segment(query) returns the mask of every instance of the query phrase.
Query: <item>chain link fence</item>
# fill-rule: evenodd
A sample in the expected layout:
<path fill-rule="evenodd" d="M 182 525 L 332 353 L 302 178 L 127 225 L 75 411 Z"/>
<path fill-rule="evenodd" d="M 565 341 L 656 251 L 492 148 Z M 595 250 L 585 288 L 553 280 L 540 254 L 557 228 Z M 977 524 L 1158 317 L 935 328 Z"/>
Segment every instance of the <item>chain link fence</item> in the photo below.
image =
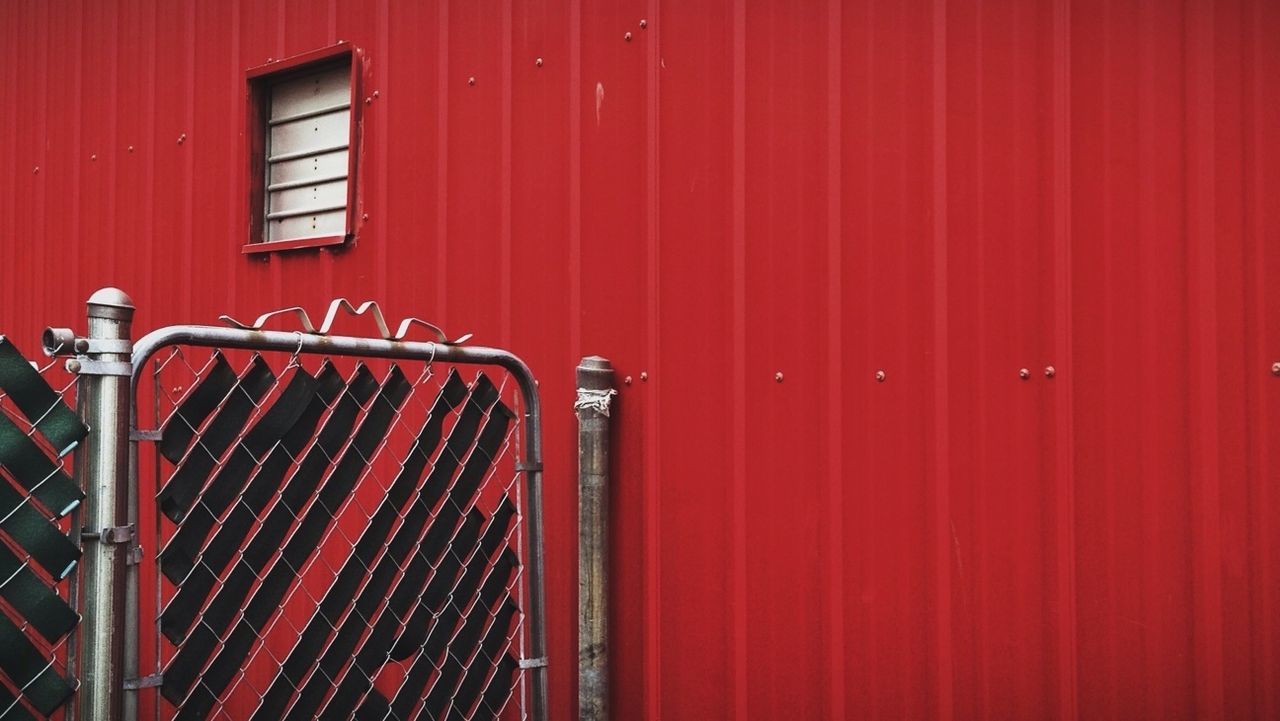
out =
<path fill-rule="evenodd" d="M 33 363 L 0 335 L 0 719 L 86 718 L 221 719 L 545 719 L 546 667 L 542 606 L 540 414 L 535 382 L 522 361 L 504 351 L 448 343 L 434 326 L 408 318 L 393 336 L 374 304 L 335 303 L 319 331 L 299 312 L 303 331 L 289 333 L 249 327 L 170 326 L 129 342 L 133 303 L 118 290 L 104 289 L 90 298 L 88 337 L 53 327 L 44 332 L 45 360 Z M 326 335 L 338 308 L 359 314 L 371 308 L 381 339 Z M 437 331 L 439 343 L 403 340 L 411 326 Z"/>
<path fill-rule="evenodd" d="M 85 494 L 73 478 L 71 454 L 89 432 L 74 412 L 75 378 L 45 356 L 33 363 L 7 338 L 0 336 L 0 591 L 0 719 L 19 721 L 44 718 L 61 719 L 77 684 L 68 665 L 69 649 L 80 620 L 72 598 L 81 553 L 70 529 Z"/>
<path fill-rule="evenodd" d="M 155 498 L 154 548 L 159 549 L 154 588 L 157 629 L 151 669 L 163 700 L 154 705 L 155 719 L 514 719 L 527 717 L 527 586 L 525 573 L 527 501 L 521 481 L 522 398 L 511 372 L 499 366 L 270 352 L 172 346 L 157 353 L 146 371 L 150 396 L 137 420 L 149 442 L 139 452 L 140 496 Z"/>

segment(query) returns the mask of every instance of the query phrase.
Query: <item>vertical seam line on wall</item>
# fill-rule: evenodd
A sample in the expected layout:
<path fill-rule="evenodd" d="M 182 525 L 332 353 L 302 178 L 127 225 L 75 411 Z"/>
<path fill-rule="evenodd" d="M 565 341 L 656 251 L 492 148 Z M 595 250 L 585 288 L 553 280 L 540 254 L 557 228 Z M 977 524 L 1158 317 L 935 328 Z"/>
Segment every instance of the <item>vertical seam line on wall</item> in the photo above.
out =
<path fill-rule="evenodd" d="M 1075 511 L 1073 375 L 1072 352 L 1072 263 L 1071 128 L 1071 53 L 1070 36 L 1071 20 L 1069 0 L 1057 0 L 1054 5 L 1054 176 L 1054 204 L 1056 332 L 1054 361 L 1064 372 L 1058 373 L 1055 398 L 1058 562 L 1057 576 L 1058 606 L 1058 679 L 1059 717 L 1064 720 L 1077 718 L 1077 689 Z"/>
<path fill-rule="evenodd" d="M 142 210 L 139 221 L 140 235 L 143 242 L 142 251 L 135 259 L 141 266 L 141 271 L 147 282 L 142 291 L 149 297 L 156 297 L 157 282 L 156 263 L 156 245 L 155 156 L 149 150 L 146 155 L 144 173 L 141 185 Z M 145 93 L 144 123 L 135 128 L 135 136 L 128 145 L 138 145 L 141 136 L 150 139 L 155 137 L 156 98 L 158 91 L 156 82 L 157 34 L 157 10 L 154 2 L 143 11 L 149 25 L 143 30 L 146 40 L 145 68 L 137 78 L 148 89 Z M 72 220 L 73 237 L 79 237 L 78 227 L 79 211 L 79 183 L 73 185 Z M 80 145 L 79 126 L 77 122 L 75 146 L 78 154 Z M 78 273 L 74 273 L 72 287 L 79 288 Z M 78 259 L 72 261 L 74 268 L 78 268 Z M 79 96 L 79 77 L 75 94 Z M 234 280 L 228 283 L 234 288 Z M 140 654 L 144 647 L 140 644 Z"/>
<path fill-rule="evenodd" d="M 934 291 L 933 306 L 933 340 L 935 348 L 933 420 L 934 442 L 934 555 L 936 594 L 935 632 L 937 717 L 944 721 L 953 717 L 953 645 L 951 619 L 951 538 L 948 530 L 951 526 L 949 426 L 948 290 L 947 99 L 947 0 L 933 0 L 932 138 L 933 164 L 933 213 L 932 226 Z"/>
<path fill-rule="evenodd" d="M 1261 603 L 1257 604 L 1257 637 L 1263 639 L 1261 657 L 1253 675 L 1256 692 L 1254 711 L 1259 718 L 1275 718 L 1280 710 L 1276 706 L 1276 686 L 1267 680 L 1275 678 L 1275 620 L 1271 611 L 1275 605 L 1272 580 L 1275 549 L 1267 543 L 1271 535 L 1272 519 L 1266 514 L 1272 503 L 1269 483 L 1271 459 L 1267 443 L 1268 431 L 1265 394 L 1256 394 L 1255 421 L 1247 424 L 1252 430 L 1257 456 L 1256 468 L 1249 485 L 1256 490 L 1256 502 L 1252 505 L 1257 509 L 1256 546 L 1259 552 L 1257 581 Z M 1262 103 L 1258 100 L 1264 97 L 1262 55 L 1263 2 L 1255 2 L 1249 62 L 1252 72 L 1251 104 L 1252 116 L 1251 151 L 1244 156 L 1252 159 L 1252 182 L 1247 184 L 1253 217 L 1254 281 L 1256 360 L 1260 362 L 1259 369 L 1265 369 L 1267 361 L 1266 328 L 1266 265 L 1263 251 L 1267 234 L 1266 215 L 1259 200 L 1268 197 L 1263 191 L 1265 181 L 1264 140 Z"/>
<path fill-rule="evenodd" d="M 74 52 L 76 60 L 75 84 L 72 90 L 74 100 L 73 117 L 77 119 L 83 117 L 83 61 L 84 51 L 83 12 L 72 13 L 77 20 Z M 82 182 L 71 183 L 69 209 L 71 214 L 70 227 L 73 239 L 82 236 L 80 224 L 82 216 L 81 208 L 82 190 Z M 78 290 L 82 288 L 81 281 L 82 264 L 79 252 L 67 253 L 70 269 L 71 287 Z M 83 139 L 83 123 L 74 122 L 72 145 L 74 157 L 81 157 Z M 149 121 L 154 131 L 153 116 L 149 115 Z"/>
<path fill-rule="evenodd" d="M 119 100 L 120 80 L 120 58 L 121 50 L 119 13 L 111 13 L 110 29 L 107 33 L 112 46 L 107 58 L 110 91 L 107 99 L 106 118 L 104 123 L 107 127 L 107 131 L 99 136 L 99 143 L 117 143 L 120 124 L 119 118 L 121 107 Z M 105 159 L 109 167 L 105 169 L 104 176 L 112 178 L 105 191 L 106 215 L 102 220 L 111 227 L 113 232 L 120 227 L 119 196 L 117 188 L 121 186 L 121 163 L 114 161 L 114 153 L 107 153 Z M 116 253 L 107 253 L 104 267 L 106 278 L 104 282 L 115 283 L 119 272 Z M 187 238 L 191 238 L 190 223 Z M 40 67 L 48 68 L 47 62 Z M 194 78 L 194 66 L 192 72 Z"/>
<path fill-rule="evenodd" d="M 1192 451 L 1191 462 L 1193 570 L 1194 654 L 1197 717 L 1221 719 L 1224 708 L 1222 649 L 1222 600 L 1219 473 L 1218 468 L 1217 380 L 1218 376 L 1216 298 L 1214 174 L 1214 28 L 1211 3 L 1196 2 L 1197 17 L 1186 26 L 1191 46 L 1184 78 L 1192 101 L 1185 104 L 1193 118 L 1186 139 L 1191 171 L 1186 177 L 1189 188 L 1188 219 L 1190 277 L 1191 405 Z"/>
<path fill-rule="evenodd" d="M 17 160 L 17 104 L 16 99 L 17 69 L 16 54 L 18 50 L 16 24 L 17 5 L 7 3 L 0 5 L 0 30 L 7 54 L 4 66 L 4 82 L 0 90 L 5 133 L 1 147 L 5 159 L 12 159 L 12 167 L 6 167 L 4 176 L 0 176 L 0 213 L 7 238 L 15 238 L 16 218 L 15 208 L 17 187 L 21 166 Z M 0 298 L 6 308 L 16 308 L 16 283 L 3 283 Z M 13 267 L 17 242 L 0 243 L 0 261 L 7 267 Z M 75 99 L 79 110 L 79 94 Z"/>
<path fill-rule="evenodd" d="M 504 0 L 502 6 L 501 51 L 502 59 L 501 80 L 500 197 L 500 265 L 499 271 L 500 317 L 499 339 L 502 347 L 509 347 L 511 340 L 512 322 L 512 220 L 513 84 L 513 13 L 512 0 Z"/>
<path fill-rule="evenodd" d="M 381 103 L 374 113 L 376 129 L 376 156 L 378 175 L 375 221 L 381 225 L 380 242 L 374 243 L 376 297 L 385 301 L 388 297 L 388 264 L 390 240 L 388 198 L 390 194 L 389 175 L 390 160 L 389 151 L 389 109 Z M 376 16 L 376 42 L 383 61 L 374 67 L 380 68 L 382 84 L 386 87 L 391 87 L 393 70 L 390 36 L 390 6 L 388 0 L 380 0 L 377 5 Z M 361 85 L 364 92 L 372 92 L 367 81 L 362 78 Z M 366 131 L 359 143 L 365 147 L 368 127 L 366 120 Z M 352 223 L 357 226 L 364 220 L 357 215 Z M 352 102 L 361 103 L 361 98 L 355 97 Z M 362 208 L 358 206 L 355 213 L 363 213 Z M 358 183 L 358 178 L 351 181 Z"/>
<path fill-rule="evenodd" d="M 192 240 L 194 204 L 194 161 L 191 147 L 187 146 L 181 156 L 183 178 L 182 187 L 182 213 L 183 231 L 179 240 L 182 249 L 181 256 L 182 278 L 189 279 L 193 277 L 194 263 L 194 244 Z M 184 111 L 179 132 L 183 133 L 192 128 L 195 116 L 196 64 L 196 10 L 194 5 L 186 5 L 184 35 L 185 43 L 185 94 Z M 184 283 L 185 291 L 182 295 L 181 306 L 182 317 L 193 317 L 195 284 Z M 166 147 L 159 138 L 153 137 L 151 151 L 158 156 L 161 147 Z M 272 265 L 278 274 L 279 263 Z M 278 291 L 278 282 L 275 286 Z"/>
<path fill-rule="evenodd" d="M 740 720 L 747 715 L 747 630 L 746 547 L 746 389 L 745 368 L 746 344 L 745 272 L 746 251 L 745 210 L 745 170 L 746 0 L 734 0 L 732 24 L 733 108 L 732 214 L 731 223 L 733 236 L 732 255 L 733 286 L 732 291 L 733 320 L 732 325 L 733 352 L 732 369 L 732 473 L 731 507 L 732 517 L 731 641 L 732 682 L 731 717 Z"/>
<path fill-rule="evenodd" d="M 436 314 L 442 326 L 446 328 L 448 307 L 448 247 L 449 117 L 449 0 L 440 0 L 437 15 L 437 59 L 438 63 L 437 84 L 436 190 Z"/>
<path fill-rule="evenodd" d="M 238 246 L 250 241 L 238 227 L 245 206 L 248 202 L 247 193 L 243 195 L 239 192 L 241 178 L 248 179 L 241 170 L 247 158 L 249 139 L 241 132 L 236 132 L 236 139 L 231 142 L 232 160 L 229 165 L 232 170 L 227 173 L 227 196 L 230 200 L 227 206 L 227 235 L 224 254 L 227 269 L 223 275 L 224 307 L 234 312 L 237 305 L 236 279 L 239 275 L 238 268 L 243 262 Z M 227 127 L 239 131 L 245 126 L 245 89 L 242 84 L 243 79 L 240 25 L 241 19 L 241 0 L 230 2 L 230 57 L 226 67 L 230 101 L 227 105 Z M 148 109 L 147 117 L 154 117 L 154 106 Z M 151 258 L 154 251 L 149 247 L 144 257 Z M 153 58 L 146 63 L 149 68 L 154 66 Z M 144 187 L 151 187 L 149 182 Z"/>
<path fill-rule="evenodd" d="M 827 24 L 827 271 L 828 352 L 825 373 L 832 402 L 827 404 L 827 543 L 828 565 L 827 594 L 827 719 L 845 718 L 845 683 L 844 568 L 843 427 L 844 399 L 842 367 L 843 348 L 842 275 L 842 135 L 842 15 L 841 0 L 829 0 Z"/>
<path fill-rule="evenodd" d="M 581 0 L 571 0 L 569 11 L 569 38 L 570 48 L 568 88 L 569 114 L 569 239 L 569 325 L 571 358 L 576 359 L 582 357 L 582 139 L 581 109 L 582 75 L 582 51 Z"/>
<path fill-rule="evenodd" d="M 646 304 L 647 308 L 646 329 L 649 366 L 651 370 L 649 396 L 644 418 L 645 438 L 646 512 L 644 517 L 646 594 L 646 650 L 648 678 L 646 685 L 646 700 L 650 710 L 649 719 L 662 718 L 661 691 L 662 680 L 661 561 L 661 468 L 660 437 L 658 421 L 661 415 L 661 384 L 659 315 L 660 307 L 658 290 L 660 257 L 659 236 L 660 199 L 658 186 L 660 95 L 658 68 L 661 26 L 658 0 L 649 0 L 649 28 L 645 56 L 646 108 Z"/>
<path fill-rule="evenodd" d="M 51 146 L 48 130 L 48 75 L 40 72 L 33 80 L 37 94 L 35 115 L 38 120 L 41 155 L 45 154 Z M 49 173 L 36 178 L 33 201 L 30 210 L 33 220 L 32 228 L 39 224 L 39 238 L 48 238 L 48 214 L 46 210 L 48 192 L 53 176 Z M 48 69 L 49 43 L 49 4 L 41 4 L 37 29 L 41 54 L 38 67 Z M 35 242 L 30 245 L 38 250 L 36 267 L 44 267 L 49 260 L 47 256 L 48 242 Z M 80 161 L 79 156 L 72 158 L 67 168 L 56 168 L 57 176 L 63 176 L 70 182 Z M 45 156 L 43 162 L 53 165 L 53 156 Z M 112 221 L 116 220 L 116 213 L 112 211 Z M 113 123 L 117 113 L 111 112 Z"/>

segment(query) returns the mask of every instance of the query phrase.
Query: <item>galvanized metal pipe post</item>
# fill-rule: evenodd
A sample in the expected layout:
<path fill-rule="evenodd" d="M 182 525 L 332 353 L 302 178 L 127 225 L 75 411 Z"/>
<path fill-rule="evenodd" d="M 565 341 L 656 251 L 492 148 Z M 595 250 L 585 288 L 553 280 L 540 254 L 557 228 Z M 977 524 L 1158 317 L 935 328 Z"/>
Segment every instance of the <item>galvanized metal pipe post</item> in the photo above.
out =
<path fill-rule="evenodd" d="M 90 429 L 77 465 L 79 480 L 86 494 L 83 506 L 81 540 L 83 552 L 80 594 L 83 600 L 79 667 L 81 684 L 77 698 L 77 718 L 83 721 L 112 721 L 121 718 L 124 674 L 125 586 L 127 556 L 135 531 L 128 523 L 127 476 L 128 472 L 131 365 L 130 329 L 134 308 L 131 299 L 118 289 L 108 288 L 95 292 L 88 301 L 88 338 L 77 340 L 77 357 L 68 361 L 68 368 L 79 374 L 78 396 L 82 417 Z"/>
<path fill-rule="evenodd" d="M 608 629 L 608 556 L 609 404 L 614 393 L 612 364 L 606 359 L 593 355 L 582 359 L 576 370 L 578 399 L 575 404 L 579 423 L 579 721 L 603 721 L 609 718 Z"/>

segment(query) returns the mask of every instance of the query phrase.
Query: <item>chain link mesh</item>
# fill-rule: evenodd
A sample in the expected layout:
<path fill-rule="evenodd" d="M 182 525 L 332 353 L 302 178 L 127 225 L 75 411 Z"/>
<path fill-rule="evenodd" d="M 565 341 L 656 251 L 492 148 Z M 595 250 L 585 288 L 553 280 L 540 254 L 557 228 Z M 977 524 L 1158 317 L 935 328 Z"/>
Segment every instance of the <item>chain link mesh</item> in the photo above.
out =
<path fill-rule="evenodd" d="M 150 399 L 139 398 L 139 425 L 159 429 L 159 440 L 140 449 L 142 496 L 155 498 L 152 542 L 158 551 L 153 582 L 156 617 L 154 646 L 143 649 L 143 666 L 161 674 L 153 717 L 169 719 L 525 719 L 525 671 L 520 665 L 525 640 L 524 511 L 517 460 L 522 427 L 517 385 L 505 369 L 420 362 L 251 353 L 176 347 L 158 353 L 150 370 Z"/>
<path fill-rule="evenodd" d="M 61 719 L 77 685 L 67 664 L 80 618 L 72 602 L 80 552 L 70 534 L 83 494 L 73 479 L 72 453 L 88 431 L 74 414 L 75 380 L 58 361 L 45 358 L 31 363 L 7 338 L 0 336 L 0 591 L 0 720 Z"/>

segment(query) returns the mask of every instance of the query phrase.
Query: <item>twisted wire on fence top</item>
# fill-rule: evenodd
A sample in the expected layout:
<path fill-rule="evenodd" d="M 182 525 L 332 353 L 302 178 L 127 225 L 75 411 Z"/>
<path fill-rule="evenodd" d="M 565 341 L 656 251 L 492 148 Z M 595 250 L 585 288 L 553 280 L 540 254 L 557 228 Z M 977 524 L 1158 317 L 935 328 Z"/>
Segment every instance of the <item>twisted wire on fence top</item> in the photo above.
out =
<path fill-rule="evenodd" d="M 219 320 L 241 330 L 260 330 L 267 321 L 276 316 L 293 313 L 305 333 L 316 335 L 328 335 L 339 310 L 344 310 L 351 315 L 371 315 L 382 339 L 398 341 L 403 340 L 413 326 L 420 326 L 432 332 L 435 336 L 436 342 L 446 345 L 457 345 L 465 342 L 473 336 L 470 332 L 450 341 L 443 330 L 434 324 L 415 317 L 407 317 L 402 320 L 395 333 L 391 333 L 381 310 L 376 301 L 366 301 L 355 307 L 344 298 L 337 298 L 331 302 L 321 325 L 317 328 L 312 322 L 305 309 L 299 306 L 293 306 L 268 312 L 261 315 L 251 324 L 245 324 L 227 315 L 219 315 Z"/>

